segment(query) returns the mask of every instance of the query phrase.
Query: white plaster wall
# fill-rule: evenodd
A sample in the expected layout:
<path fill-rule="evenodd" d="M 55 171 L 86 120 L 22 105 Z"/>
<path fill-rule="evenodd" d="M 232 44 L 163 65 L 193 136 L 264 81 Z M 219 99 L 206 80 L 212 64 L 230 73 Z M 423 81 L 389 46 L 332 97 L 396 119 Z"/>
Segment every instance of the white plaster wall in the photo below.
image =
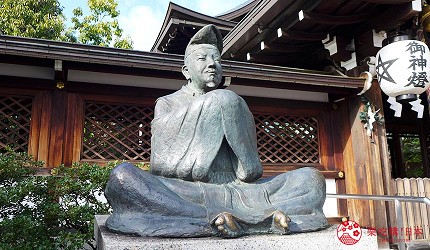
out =
<path fill-rule="evenodd" d="M 24 65 L 12 64 L 0 63 L 0 75 L 4 75 L 22 77 L 34 78 L 43 79 L 54 79 L 54 68 L 45 67 L 33 66 Z"/>
<path fill-rule="evenodd" d="M 326 198 L 325 205 L 324 203 L 323 211 L 326 217 L 335 217 L 339 216 L 338 214 L 337 203 L 337 199 L 333 198 Z M 335 179 L 326 179 L 326 193 L 336 194 L 336 186 Z"/>
<path fill-rule="evenodd" d="M 76 70 L 68 70 L 68 81 L 95 83 L 112 85 L 142 87 L 177 90 L 181 88 L 181 86 L 185 84 L 185 80 L 180 80 L 160 78 L 118 74 L 117 74 Z M 233 78 L 230 86 L 227 88 L 242 96 L 248 96 L 296 100 L 323 102 L 328 102 L 328 93 L 282 89 L 249 86 L 235 85 Z M 0 75 L 35 78 L 42 79 L 54 79 L 54 68 L 13 64 L 0 63 Z"/>
<path fill-rule="evenodd" d="M 117 74 L 85 71 L 77 70 L 68 70 L 68 81 L 87 82 L 116 85 L 140 87 L 165 89 L 178 90 L 187 82 L 184 80 L 167 79 L 151 77 L 138 76 Z M 238 85 L 235 85 L 233 78 L 231 84 L 228 88 L 233 91 L 242 96 L 250 96 L 272 98 L 295 100 L 313 101 L 320 102 L 328 102 L 328 94 L 320 92 L 304 91 L 281 89 L 258 87 Z"/>

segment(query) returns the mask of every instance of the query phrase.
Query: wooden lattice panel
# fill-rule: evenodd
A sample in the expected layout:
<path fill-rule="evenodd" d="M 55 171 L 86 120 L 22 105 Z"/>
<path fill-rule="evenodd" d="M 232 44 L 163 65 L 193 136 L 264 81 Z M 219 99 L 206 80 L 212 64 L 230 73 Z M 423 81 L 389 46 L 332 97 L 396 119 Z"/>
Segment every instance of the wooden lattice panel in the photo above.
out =
<path fill-rule="evenodd" d="M 423 239 L 430 240 L 430 207 L 425 204 L 414 203 L 410 202 L 405 202 L 401 204 L 403 213 L 402 214 L 403 226 L 405 227 L 400 229 L 398 234 L 401 238 L 409 240 Z M 394 189 L 395 195 L 402 196 L 425 197 L 430 197 L 430 178 L 399 178 L 395 179 L 391 179 Z M 409 227 L 409 234 L 407 231 Z"/>
<path fill-rule="evenodd" d="M 5 153 L 5 147 L 8 146 L 13 150 L 19 152 L 27 152 L 28 148 L 30 131 L 30 123 L 32 103 L 32 98 L 28 97 L 22 97 L 0 96 L 0 152 Z"/>
<path fill-rule="evenodd" d="M 134 106 L 92 103 L 87 102 L 85 109 L 85 118 L 82 159 L 110 160 L 119 159 L 126 160 L 149 161 L 150 155 L 150 140 L 151 136 L 150 129 L 150 124 L 153 117 L 153 108 L 141 106 Z"/>
<path fill-rule="evenodd" d="M 254 114 L 256 124 L 257 138 L 257 142 L 260 159 L 263 163 L 319 163 L 318 121 L 316 117 L 300 117 L 288 116 L 266 115 Z"/>

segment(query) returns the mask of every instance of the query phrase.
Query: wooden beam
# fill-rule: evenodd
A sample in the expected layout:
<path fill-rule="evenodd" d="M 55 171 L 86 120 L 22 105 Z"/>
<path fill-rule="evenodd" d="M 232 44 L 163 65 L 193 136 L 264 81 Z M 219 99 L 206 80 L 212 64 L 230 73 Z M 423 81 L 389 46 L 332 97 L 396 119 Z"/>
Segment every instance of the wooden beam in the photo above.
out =
<path fill-rule="evenodd" d="M 395 28 L 399 25 L 412 18 L 419 13 L 421 9 L 416 8 L 416 6 L 410 3 L 398 5 L 393 6 L 389 6 L 386 10 L 378 15 L 376 15 L 362 25 L 362 30 L 369 30 L 369 26 L 378 32 L 382 30 L 388 31 Z"/>
<path fill-rule="evenodd" d="M 264 170 L 263 177 L 267 177 L 274 176 L 290 171 L 301 168 L 300 166 L 294 167 L 282 168 L 276 169 L 276 167 L 270 167 L 264 166 Z M 51 174 L 52 169 L 54 169 L 57 167 L 44 167 L 42 168 L 33 168 L 35 171 L 35 176 L 50 176 Z M 321 174 L 323 174 L 324 177 L 328 179 L 338 179 L 339 175 L 338 171 L 332 171 L 320 170 Z M 90 162 L 96 164 L 102 165 L 106 164 L 107 161 L 99 160 L 101 161 L 93 160 L 95 161 L 86 160 L 81 162 Z M 132 161 L 128 161 L 126 162 L 137 163 L 143 163 L 139 161 L 130 162 Z M 66 166 L 71 166 L 67 164 L 66 164 Z"/>
<path fill-rule="evenodd" d="M 296 62 L 299 58 L 303 58 L 303 55 L 301 55 L 298 50 L 296 55 L 288 54 L 288 52 L 285 54 L 281 54 L 284 52 L 274 50 L 274 51 L 269 52 L 265 53 L 248 53 L 247 60 L 248 61 L 253 63 L 272 64 L 278 65 L 281 66 L 286 63 Z"/>
<path fill-rule="evenodd" d="M 312 51 L 321 48 L 323 46 L 321 42 L 317 43 L 313 43 L 295 44 L 274 44 L 276 43 L 265 44 L 263 51 L 267 51 L 275 53 L 278 57 L 280 55 L 277 53 L 298 53 Z"/>
<path fill-rule="evenodd" d="M 298 31 L 287 30 L 284 28 L 278 28 L 277 33 L 278 38 L 280 39 L 284 39 L 304 41 L 320 41 L 326 38 L 327 37 L 327 33 L 318 33 Z"/>
<path fill-rule="evenodd" d="M 297 169 L 300 169 L 298 168 L 297 168 L 285 171 L 281 170 L 271 169 L 264 167 L 263 175 L 262 178 L 265 178 L 274 176 L 290 171 Z M 323 170 L 318 171 L 327 179 L 339 179 L 339 172 L 337 171 Z"/>
<path fill-rule="evenodd" d="M 346 218 L 348 218 L 348 216 L 339 216 L 335 217 L 329 217 L 327 218 L 328 222 L 331 225 L 340 224 L 344 221 L 341 220 L 345 217 Z"/>
<path fill-rule="evenodd" d="M 342 25 L 346 25 L 350 24 L 359 23 L 366 21 L 370 18 L 372 14 L 371 12 L 367 12 L 355 15 L 341 16 L 326 15 L 317 13 L 313 13 L 309 11 L 300 10 L 299 15 L 299 20 L 303 22 L 304 21 L 313 22 L 311 23 L 318 24 L 335 25 L 337 26 Z"/>
<path fill-rule="evenodd" d="M 189 27 L 183 26 L 181 26 L 181 28 L 179 30 L 184 36 L 191 39 L 198 30 L 197 29 L 193 29 Z"/>

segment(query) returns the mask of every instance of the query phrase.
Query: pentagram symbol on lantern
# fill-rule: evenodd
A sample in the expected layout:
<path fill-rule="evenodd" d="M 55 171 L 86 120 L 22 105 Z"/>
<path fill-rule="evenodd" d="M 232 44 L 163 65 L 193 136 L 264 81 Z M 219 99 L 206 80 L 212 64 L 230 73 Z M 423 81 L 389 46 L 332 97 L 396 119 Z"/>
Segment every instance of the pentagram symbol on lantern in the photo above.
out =
<path fill-rule="evenodd" d="M 390 82 L 395 83 L 395 82 L 389 73 L 388 70 L 395 61 L 399 59 L 397 58 L 383 62 L 380 55 L 379 54 L 378 60 L 378 64 L 376 68 L 376 71 L 378 75 L 378 80 L 380 83 L 382 78 L 383 79 Z"/>

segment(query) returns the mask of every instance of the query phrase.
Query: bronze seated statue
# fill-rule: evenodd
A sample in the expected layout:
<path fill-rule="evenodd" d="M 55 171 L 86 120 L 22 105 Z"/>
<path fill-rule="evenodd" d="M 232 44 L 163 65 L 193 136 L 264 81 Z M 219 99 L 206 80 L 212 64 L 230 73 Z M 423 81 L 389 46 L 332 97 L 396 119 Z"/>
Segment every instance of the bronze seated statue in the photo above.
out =
<path fill-rule="evenodd" d="M 127 163 L 119 165 L 112 171 L 105 194 L 114 211 L 106 223 L 107 227 L 115 232 L 145 236 L 180 237 L 214 236 L 231 237 L 253 234 L 274 233 L 283 234 L 318 230 L 327 227 L 327 221 L 322 211 L 325 198 L 325 179 L 316 169 L 307 167 L 285 173 L 269 179 L 259 179 L 262 174 L 262 166 L 258 155 L 254 119 L 244 100 L 232 91 L 217 88 L 222 78 L 221 58 L 222 42 L 221 34 L 214 25 L 208 25 L 197 32 L 188 45 L 185 54 L 185 64 L 182 71 L 188 82 L 179 90 L 172 94 L 159 98 L 156 103 L 152 124 L 151 153 L 151 169 L 149 173 Z"/>

